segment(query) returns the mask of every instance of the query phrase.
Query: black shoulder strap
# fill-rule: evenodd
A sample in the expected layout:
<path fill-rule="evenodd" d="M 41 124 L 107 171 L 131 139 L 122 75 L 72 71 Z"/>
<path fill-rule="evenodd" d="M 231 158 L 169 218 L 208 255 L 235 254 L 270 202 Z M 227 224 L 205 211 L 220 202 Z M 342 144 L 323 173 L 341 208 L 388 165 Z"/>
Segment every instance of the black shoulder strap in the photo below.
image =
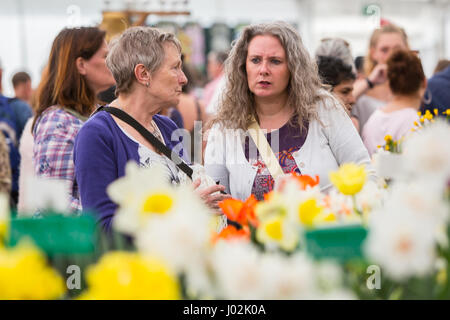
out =
<path fill-rule="evenodd" d="M 128 114 L 119 108 L 102 106 L 97 109 L 95 113 L 102 110 L 114 115 L 128 124 L 134 128 L 150 143 L 158 150 L 164 154 L 168 158 L 176 164 L 188 177 L 192 179 L 193 169 L 188 166 L 176 153 L 171 150 L 158 139 L 154 135 Z"/>

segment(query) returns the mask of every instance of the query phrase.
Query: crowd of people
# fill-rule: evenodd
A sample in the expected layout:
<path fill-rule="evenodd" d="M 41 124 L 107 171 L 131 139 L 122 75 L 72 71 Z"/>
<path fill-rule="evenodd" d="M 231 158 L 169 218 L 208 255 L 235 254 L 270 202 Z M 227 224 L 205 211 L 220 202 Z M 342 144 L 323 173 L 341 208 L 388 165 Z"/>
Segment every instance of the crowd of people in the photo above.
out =
<path fill-rule="evenodd" d="M 371 167 L 371 156 L 383 142 L 386 135 L 399 139 L 410 131 L 419 118 L 418 112 L 428 110 L 441 114 L 447 109 L 450 101 L 450 68 L 448 60 L 440 61 L 433 77 L 426 79 L 418 53 L 410 49 L 406 31 L 392 24 L 384 25 L 371 34 L 366 57 L 353 57 L 350 44 L 343 38 L 325 38 L 312 55 L 304 46 L 300 35 L 289 23 L 276 22 L 246 26 L 228 52 L 209 52 L 206 67 L 209 83 L 197 82 L 196 70 L 184 61 L 183 49 L 175 35 L 150 27 L 131 27 L 107 44 L 105 32 L 95 27 L 65 28 L 54 39 L 49 57 L 38 86 L 33 93 L 30 76 L 25 72 L 18 72 L 12 77 L 15 98 L 0 97 L 0 191 L 11 195 L 11 205 L 19 211 L 38 209 L 25 207 L 27 180 L 34 176 L 65 181 L 71 212 L 94 211 L 102 228 L 109 231 L 117 206 L 107 195 L 107 185 L 125 174 L 125 164 L 131 160 L 143 167 L 161 165 L 169 181 L 175 184 L 190 182 L 191 170 L 188 166 L 195 163 L 204 165 L 205 171 L 217 184 L 201 187 L 199 179 L 192 182 L 195 190 L 207 205 L 214 209 L 218 209 L 218 202 L 230 197 L 244 200 L 252 194 L 259 200 L 272 190 L 276 179 L 288 173 L 319 175 L 321 187 L 325 192 L 331 188 L 327 173 L 350 161 L 366 165 L 370 178 L 375 179 L 375 174 Z M 166 156 L 165 148 L 183 160 L 184 166 L 171 157 Z M 131 122 L 122 117 L 123 113 L 137 123 Z"/>

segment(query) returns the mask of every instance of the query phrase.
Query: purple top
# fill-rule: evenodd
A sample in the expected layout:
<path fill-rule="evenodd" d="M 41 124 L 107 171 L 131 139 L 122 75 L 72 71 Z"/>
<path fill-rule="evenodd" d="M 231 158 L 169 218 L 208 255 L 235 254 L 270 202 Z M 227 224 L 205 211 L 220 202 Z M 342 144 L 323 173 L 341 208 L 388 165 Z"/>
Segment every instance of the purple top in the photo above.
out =
<path fill-rule="evenodd" d="M 105 230 L 110 230 L 113 217 L 118 205 L 113 203 L 106 193 L 107 186 L 120 177 L 124 176 L 126 163 L 131 159 L 139 164 L 138 143 L 134 142 L 123 132 L 109 113 L 102 111 L 93 115 L 83 126 L 76 137 L 74 151 L 75 174 L 79 189 L 80 198 L 83 210 L 93 210 L 98 217 L 98 221 Z M 171 133 L 178 128 L 168 117 L 154 114 L 153 119 L 161 132 L 166 146 L 170 149 L 180 150 L 178 155 L 183 156 L 182 144 L 171 140 Z"/>
<path fill-rule="evenodd" d="M 305 123 L 306 130 L 301 131 L 299 126 L 293 126 L 288 122 L 279 129 L 266 134 L 266 137 L 276 157 L 279 161 L 281 167 L 285 173 L 297 172 L 297 173 L 301 174 L 300 170 L 297 165 L 293 156 L 293 153 L 299 150 L 303 145 L 306 139 L 308 131 L 308 123 Z M 259 153 L 253 140 L 246 136 L 244 149 L 246 158 L 253 167 L 257 167 L 257 173 L 253 185 L 251 193 L 259 200 L 263 200 L 264 194 L 273 190 L 274 180 Z M 292 121 L 294 125 L 297 120 L 294 118 Z M 278 149 L 276 142 L 278 139 Z"/>

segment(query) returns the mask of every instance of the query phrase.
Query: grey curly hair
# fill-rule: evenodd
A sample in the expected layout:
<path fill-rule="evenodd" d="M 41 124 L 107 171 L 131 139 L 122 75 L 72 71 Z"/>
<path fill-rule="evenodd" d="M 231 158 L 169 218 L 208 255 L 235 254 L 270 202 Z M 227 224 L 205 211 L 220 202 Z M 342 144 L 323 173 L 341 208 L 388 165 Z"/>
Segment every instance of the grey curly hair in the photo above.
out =
<path fill-rule="evenodd" d="M 316 106 L 318 102 L 327 97 L 323 92 L 323 87 L 319 78 L 316 64 L 310 56 L 303 44 L 300 35 L 292 26 L 284 22 L 275 22 L 246 26 L 240 36 L 233 45 L 228 58 L 225 63 L 225 72 L 227 79 L 226 89 L 221 97 L 218 114 L 211 124 L 219 123 L 235 129 L 247 130 L 253 117 L 258 120 L 255 108 L 254 94 L 249 90 L 246 71 L 246 62 L 249 43 L 256 35 L 271 35 L 278 38 L 286 53 L 287 61 L 290 74 L 290 80 L 287 88 L 288 94 L 287 104 L 294 108 L 294 113 L 297 117 L 299 127 L 305 130 L 304 121 L 318 118 Z"/>

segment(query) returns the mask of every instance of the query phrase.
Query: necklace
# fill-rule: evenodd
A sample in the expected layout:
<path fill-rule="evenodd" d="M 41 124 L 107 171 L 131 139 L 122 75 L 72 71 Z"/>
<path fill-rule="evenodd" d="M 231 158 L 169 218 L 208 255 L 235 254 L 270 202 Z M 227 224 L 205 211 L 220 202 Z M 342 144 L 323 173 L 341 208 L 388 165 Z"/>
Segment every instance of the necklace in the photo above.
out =
<path fill-rule="evenodd" d="M 160 131 L 158 127 L 154 121 L 153 118 L 150 123 L 153 129 L 153 132 L 152 132 L 158 140 L 159 140 L 164 144 L 165 144 L 164 140 Z"/>

